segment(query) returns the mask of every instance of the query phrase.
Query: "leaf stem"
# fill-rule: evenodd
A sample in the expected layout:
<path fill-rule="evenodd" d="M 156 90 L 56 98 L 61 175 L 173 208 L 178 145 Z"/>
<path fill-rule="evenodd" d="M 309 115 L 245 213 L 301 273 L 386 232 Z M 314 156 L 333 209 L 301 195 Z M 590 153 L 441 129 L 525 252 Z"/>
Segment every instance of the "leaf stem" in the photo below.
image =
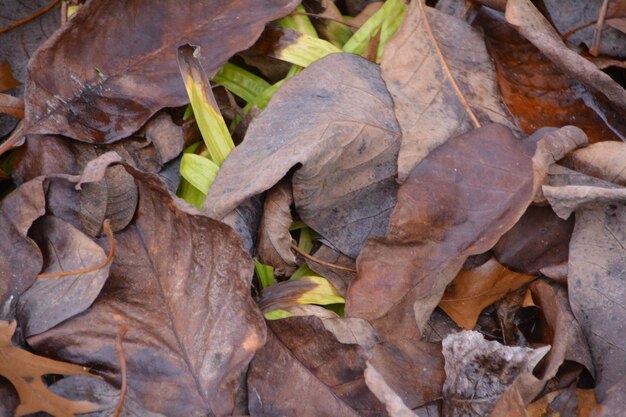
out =
<path fill-rule="evenodd" d="M 327 266 L 336 269 L 356 273 L 357 271 L 356 269 L 335 264 L 321 260 L 307 253 L 298 247 L 297 245 L 291 244 L 291 249 L 299 254 L 305 258 L 321 265 Z"/>
<path fill-rule="evenodd" d="M 48 4 L 48 5 L 32 14 L 9 25 L 0 29 L 0 34 L 7 32 L 15 28 L 27 23 L 32 20 L 44 14 L 51 9 L 57 5 L 61 0 L 54 0 Z"/>
<path fill-rule="evenodd" d="M 123 348 L 123 339 L 129 328 L 126 325 L 122 324 L 117 334 L 115 347 L 120 363 L 120 371 L 122 380 L 122 384 L 120 390 L 120 397 L 118 403 L 114 412 L 113 417 L 119 417 L 121 414 L 126 396 L 127 388 L 127 368 L 125 354 Z"/>

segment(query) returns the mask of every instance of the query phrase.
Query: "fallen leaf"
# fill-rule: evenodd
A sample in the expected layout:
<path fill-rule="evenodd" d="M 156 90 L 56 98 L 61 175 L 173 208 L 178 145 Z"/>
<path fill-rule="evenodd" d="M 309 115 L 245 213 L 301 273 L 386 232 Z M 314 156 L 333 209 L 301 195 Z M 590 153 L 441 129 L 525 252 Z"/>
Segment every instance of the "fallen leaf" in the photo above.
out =
<path fill-rule="evenodd" d="M 341 269 L 326 265 L 307 259 L 306 261 L 309 267 L 315 272 L 331 281 L 334 286 L 342 296 L 346 296 L 348 287 L 356 275 L 355 272 Z M 322 245 L 313 255 L 316 259 L 346 268 L 356 269 L 354 259 L 348 257 L 326 245 Z"/>
<path fill-rule="evenodd" d="M 208 73 L 213 73 L 235 53 L 253 44 L 267 22 L 288 14 L 298 3 L 291 0 L 269 0 L 261 2 L 240 1 L 224 3 L 198 2 L 182 7 L 176 2 L 154 3 L 146 0 L 120 1 L 96 0 L 82 7 L 68 23 L 40 48 L 30 61 L 25 98 L 27 105 L 25 130 L 29 133 L 55 133 L 94 143 L 113 142 L 136 132 L 145 121 L 162 108 L 179 106 L 189 102 L 180 77 L 176 56 L 179 45 L 188 43 L 198 45 L 203 51 L 202 62 Z M 92 33 L 88 38 L 83 33 Z"/>
<path fill-rule="evenodd" d="M 49 374 L 66 375 L 89 375 L 88 371 L 83 367 L 76 365 L 57 361 L 33 354 L 13 345 L 11 339 L 16 328 L 17 322 L 0 321 L 0 355 L 3 359 L 0 363 L 0 375 L 9 380 L 16 390 L 20 399 L 20 403 L 15 412 L 15 416 L 18 417 L 41 411 L 60 417 L 72 417 L 77 414 L 94 411 L 98 405 L 85 401 L 72 401 L 54 394 L 45 385 L 42 377 Z"/>
<path fill-rule="evenodd" d="M 380 373 L 368 362 L 364 374 L 365 380 L 368 387 L 381 403 L 385 404 L 387 412 L 390 417 L 414 417 L 415 415 L 412 410 L 407 407 L 395 391 L 388 386 Z"/>
<path fill-rule="evenodd" d="M 14 117 L 21 120 L 24 116 L 24 102 L 22 99 L 6 94 L 0 93 L 0 113 L 7 114 Z"/>
<path fill-rule="evenodd" d="M 531 372 L 534 367 L 550 348 L 549 346 L 535 349 L 504 346 L 494 341 L 486 341 L 480 333 L 471 331 L 464 331 L 446 337 L 443 342 L 443 354 L 445 358 L 446 379 L 443 390 L 443 417 L 450 417 L 487 416 L 494 408 L 498 400 L 513 384 L 518 377 L 526 372 Z"/>
<path fill-rule="evenodd" d="M 95 300 L 109 275 L 110 263 L 99 269 L 87 273 L 47 278 L 40 278 L 20 296 L 18 304 L 18 318 L 25 338 L 45 331 L 67 319 L 76 315 L 87 309 Z M 43 254 L 44 263 L 41 274 L 48 274 L 92 268 L 107 260 L 107 255 L 101 247 L 80 231 L 61 219 L 53 216 L 44 216 L 35 222 L 29 234 L 38 244 Z"/>
<path fill-rule="evenodd" d="M 563 416 L 582 417 L 589 417 L 593 407 L 597 404 L 594 391 L 589 389 L 583 389 L 576 388 L 572 389 L 564 389 L 551 392 L 538 399 L 526 407 L 529 417 L 559 417 Z M 564 412 L 562 407 L 567 405 L 576 403 L 574 410 L 570 409 Z"/>
<path fill-rule="evenodd" d="M 153 144 L 157 152 L 158 159 L 161 164 L 165 164 L 178 156 L 182 151 L 185 143 L 184 132 L 182 127 L 173 122 L 171 116 L 162 112 L 149 121 L 144 128 L 144 135 L 149 142 Z"/>
<path fill-rule="evenodd" d="M 626 409 L 626 376 L 617 383 L 607 390 L 604 400 L 590 412 L 593 417 L 623 417 Z"/>
<path fill-rule="evenodd" d="M 605 180 L 622 186 L 626 186 L 626 144 L 621 142 L 601 142 L 575 151 L 569 156 L 567 162 L 569 167 L 581 173 Z"/>
<path fill-rule="evenodd" d="M 385 408 L 367 388 L 363 374 L 366 367 L 366 351 L 357 344 L 342 344 L 336 338 L 324 325 L 320 319 L 315 317 L 294 317 L 275 321 L 268 322 L 268 340 L 265 346 L 256 353 L 248 372 L 248 390 L 250 415 L 267 417 L 291 415 L 305 417 L 316 416 L 385 416 Z M 266 381 L 272 381 L 271 385 Z"/>
<path fill-rule="evenodd" d="M 403 135 L 398 164 L 398 178 L 402 183 L 413 169 L 427 154 L 450 138 L 470 131 L 476 124 L 468 117 L 467 106 L 473 111 L 481 124 L 500 123 L 516 129 L 500 99 L 495 80 L 495 72 L 480 32 L 463 21 L 427 7 L 427 16 L 423 15 L 418 1 L 412 1 L 409 10 L 399 30 L 385 48 L 381 63 L 381 74 L 393 98 L 396 115 Z M 463 96 L 456 93 L 436 48 L 440 48 L 444 59 Z M 432 40 L 425 18 L 430 22 L 437 45 Z"/>
<path fill-rule="evenodd" d="M 567 151 L 585 142 L 584 134 L 578 129 L 569 127 L 547 133 L 540 139 L 534 156 L 503 125 L 489 125 L 452 139 L 428 155 L 413 171 L 398 193 L 398 203 L 392 216 L 390 230 L 385 239 L 369 239 L 357 261 L 358 275 L 349 288 L 346 309 L 347 315 L 365 318 L 385 337 L 406 338 L 412 332 L 416 322 L 419 329 L 423 328 L 432 311 L 438 303 L 448 283 L 455 277 L 468 255 L 479 254 L 491 248 L 504 233 L 516 223 L 528 206 L 547 173 L 547 168 L 553 161 L 561 158 Z"/>
<path fill-rule="evenodd" d="M 295 205 L 302 220 L 347 255 L 356 257 L 364 241 L 370 236 L 383 235 L 386 230 L 390 213 L 394 205 L 397 186 L 395 182 L 396 160 L 399 143 L 399 133 L 393 110 L 393 105 L 375 64 L 351 54 L 333 54 L 315 62 L 296 77 L 290 78 L 275 95 L 266 110 L 252 122 L 243 143 L 234 149 L 222 166 L 208 194 L 204 209 L 210 217 L 221 218 L 248 197 L 261 193 L 280 181 L 295 165 L 302 164 L 293 174 L 292 180 Z M 240 178 L 248 179 L 243 185 Z"/>
<path fill-rule="evenodd" d="M 158 177 L 125 167 L 134 177 L 139 189 L 139 201 L 134 221 L 115 236 L 116 252 L 108 280 L 95 303 L 84 313 L 67 320 L 48 331 L 28 339 L 29 344 L 36 350 L 43 351 L 84 364 L 96 363 L 110 382 L 119 385 L 119 362 L 114 347 L 119 324 L 112 318 L 117 317 L 130 329 L 124 341 L 128 374 L 128 384 L 135 390 L 138 400 L 151 411 L 168 415 L 198 415 L 212 412 L 218 416 L 230 415 L 234 406 L 234 398 L 242 373 L 255 352 L 263 343 L 265 336 L 262 316 L 249 294 L 253 267 L 251 258 L 241 248 L 241 241 L 231 229 L 220 222 L 202 216 L 187 206 L 179 207 Z"/>
<path fill-rule="evenodd" d="M 273 266 L 277 275 L 282 276 L 289 276 L 296 270 L 297 266 L 296 258 L 291 250 L 292 238 L 289 232 L 290 227 L 293 222 L 291 214 L 291 205 L 293 201 L 291 186 L 290 182 L 287 180 L 276 185 L 268 192 L 264 202 L 264 207 L 259 232 L 258 255 L 261 262 L 265 264 Z"/>
<path fill-rule="evenodd" d="M 568 48 L 562 41 L 558 34 L 554 29 L 529 0 L 507 0 L 505 16 L 507 21 L 512 25 L 527 39 L 563 71 L 575 78 L 595 93 L 605 97 L 611 105 L 615 106 L 616 111 L 626 111 L 626 90 L 623 88 L 608 75 L 600 70 L 596 66 Z"/>
<path fill-rule="evenodd" d="M 439 307 L 444 311 L 460 326 L 469 330 L 474 328 L 482 310 L 497 301 L 509 292 L 516 290 L 525 284 L 536 278 L 531 275 L 514 272 L 508 269 L 493 259 L 474 269 L 461 271 L 448 286 L 442 298 L 439 303 Z"/>
<path fill-rule="evenodd" d="M 564 220 L 559 218 L 549 206 L 539 206 L 531 205 L 513 228 L 503 235 L 492 250 L 495 257 L 499 262 L 512 269 L 536 276 L 541 269 L 550 267 L 568 261 L 569 243 L 574 225 L 574 219 Z"/>
<path fill-rule="evenodd" d="M 18 298 L 35 280 L 42 267 L 42 256 L 38 247 L 31 239 L 27 237 L 27 233 L 34 221 L 45 213 L 45 199 L 43 178 L 38 178 L 24 184 L 4 198 L 0 205 L 0 232 L 2 237 L 0 241 L 0 291 L 0 320 L 13 320 Z"/>
<path fill-rule="evenodd" d="M 14 78 L 11 68 L 8 61 L 5 58 L 0 65 L 0 92 L 12 89 L 17 87 L 22 84 Z"/>
<path fill-rule="evenodd" d="M 304 276 L 299 278 L 277 283 L 263 290 L 258 300 L 259 307 L 264 314 L 275 309 L 283 309 L 301 304 L 315 304 L 319 305 L 342 304 L 345 302 L 343 298 L 327 279 L 322 277 L 312 276 Z"/>
<path fill-rule="evenodd" d="M 602 108 L 584 85 L 550 60 L 534 45 L 527 40 L 505 21 L 501 14 L 483 10 L 475 22 L 485 31 L 488 49 L 495 62 L 498 85 L 504 102 L 522 129 L 529 134 L 544 126 L 561 126 L 571 124 L 581 128 L 588 136 L 591 143 L 606 140 L 619 140 L 626 137 L 626 126 L 621 119 L 620 113 L 609 108 Z"/>

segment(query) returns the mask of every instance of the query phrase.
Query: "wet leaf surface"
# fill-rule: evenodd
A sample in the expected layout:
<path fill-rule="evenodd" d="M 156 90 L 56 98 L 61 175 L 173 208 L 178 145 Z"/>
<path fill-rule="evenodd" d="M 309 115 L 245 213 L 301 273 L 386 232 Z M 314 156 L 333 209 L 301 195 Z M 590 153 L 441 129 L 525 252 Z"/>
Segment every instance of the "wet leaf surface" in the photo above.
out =
<path fill-rule="evenodd" d="M 383 235 L 386 230 L 390 213 L 395 203 L 395 176 L 399 134 L 390 98 L 375 65 L 357 56 L 346 54 L 333 54 L 314 63 L 300 74 L 286 83 L 275 95 L 266 110 L 252 123 L 242 144 L 234 149 L 222 167 L 208 195 L 205 210 L 212 217 L 221 218 L 246 198 L 265 191 L 277 183 L 297 164 L 303 165 L 293 173 L 292 181 L 295 206 L 302 220 L 347 255 L 356 256 L 364 241 L 370 236 Z M 250 178 L 245 184 L 241 184 L 240 177 Z M 281 124 L 280 132 L 275 129 L 275 123 Z"/>
<path fill-rule="evenodd" d="M 110 277 L 97 300 L 87 312 L 29 340 L 31 346 L 74 362 L 92 365 L 97 363 L 110 381 L 119 381 L 119 365 L 114 346 L 119 325 L 115 317 L 130 328 L 124 343 L 128 368 L 129 385 L 135 387 L 138 399 L 151 411 L 166 414 L 203 414 L 211 410 L 217 415 L 225 415 L 231 412 L 234 405 L 234 395 L 242 372 L 256 350 L 263 344 L 264 330 L 261 316 L 249 294 L 252 266 L 251 260 L 241 247 L 241 241 L 230 228 L 221 223 L 201 216 L 189 214 L 177 207 L 162 183 L 154 176 L 129 169 L 138 183 L 139 201 L 135 221 L 123 231 L 115 235 L 117 254 L 111 267 Z M 147 363 L 151 364 L 150 378 L 146 381 L 143 371 Z"/>
<path fill-rule="evenodd" d="M 197 2 L 181 8 L 177 2 L 154 3 L 144 0 L 128 1 L 92 1 L 80 10 L 77 15 L 37 52 L 30 63 L 25 97 L 27 129 L 28 133 L 48 133 L 59 134 L 94 143 L 109 143 L 130 135 L 139 129 L 146 120 L 163 107 L 173 107 L 186 104 L 187 98 L 176 60 L 177 46 L 188 43 L 200 46 L 202 50 L 202 62 L 207 72 L 213 73 L 233 54 L 251 45 L 260 34 L 266 22 L 287 15 L 296 4 L 290 0 L 282 0 L 246 3 L 238 2 Z M 133 24 L 128 24 L 127 16 L 132 16 Z M 94 37 L 84 38 L 86 32 L 92 33 Z"/>

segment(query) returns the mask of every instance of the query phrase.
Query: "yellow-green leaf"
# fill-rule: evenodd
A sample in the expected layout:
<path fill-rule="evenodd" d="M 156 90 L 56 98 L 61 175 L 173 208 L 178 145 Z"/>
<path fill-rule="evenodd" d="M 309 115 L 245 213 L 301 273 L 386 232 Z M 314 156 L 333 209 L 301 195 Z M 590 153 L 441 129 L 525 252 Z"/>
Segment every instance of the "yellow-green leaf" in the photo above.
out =
<path fill-rule="evenodd" d="M 185 179 L 192 185 L 201 192 L 206 195 L 220 168 L 215 163 L 208 159 L 192 153 L 185 153 L 182 157 L 180 168 L 181 175 Z"/>

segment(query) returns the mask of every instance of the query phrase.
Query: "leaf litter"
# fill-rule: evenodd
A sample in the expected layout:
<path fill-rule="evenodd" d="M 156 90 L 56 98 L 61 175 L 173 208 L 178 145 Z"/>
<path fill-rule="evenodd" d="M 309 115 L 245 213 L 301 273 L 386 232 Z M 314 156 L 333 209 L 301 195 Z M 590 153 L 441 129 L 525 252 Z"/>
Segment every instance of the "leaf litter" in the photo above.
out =
<path fill-rule="evenodd" d="M 4 329 L 0 368 L 0 416 L 45 412 L 50 415 L 249 416 L 614 416 L 624 410 L 626 315 L 624 308 L 626 166 L 623 116 L 626 105 L 620 36 L 624 11 L 610 1 L 573 12 L 550 0 L 540 9 L 529 1 L 487 2 L 389 0 L 385 2 L 325 1 L 199 2 L 187 5 L 139 0 L 36 3 L 28 16 L 23 3 L 11 0 L 3 18 L 20 15 L 0 30 L 0 45 L 16 44 L 18 32 L 29 37 L 21 53 L 5 55 L 0 66 L 0 110 L 5 141 L 0 147 L 0 329 Z M 53 16 L 68 21 L 54 32 Z"/>

